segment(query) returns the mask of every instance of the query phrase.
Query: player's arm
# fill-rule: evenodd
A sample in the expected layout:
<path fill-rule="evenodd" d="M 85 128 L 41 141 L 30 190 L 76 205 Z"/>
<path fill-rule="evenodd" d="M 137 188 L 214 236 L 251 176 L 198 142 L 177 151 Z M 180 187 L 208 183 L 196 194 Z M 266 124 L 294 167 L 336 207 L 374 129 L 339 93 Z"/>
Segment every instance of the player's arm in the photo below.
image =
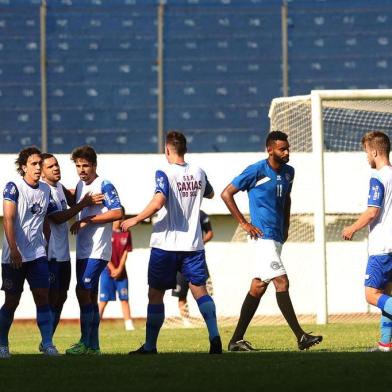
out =
<path fill-rule="evenodd" d="M 203 243 L 205 244 L 211 240 L 213 238 L 214 234 L 213 232 L 211 223 L 209 218 L 207 214 L 202 213 L 202 211 L 201 210 L 202 217 L 201 215 L 202 223 L 201 221 L 201 226 L 203 233 Z"/>
<path fill-rule="evenodd" d="M 342 232 L 342 238 L 345 240 L 351 240 L 356 232 L 360 230 L 370 224 L 378 217 L 380 212 L 380 208 L 373 206 L 369 206 L 352 225 L 345 227 Z"/>
<path fill-rule="evenodd" d="M 102 204 L 104 199 L 104 195 L 100 194 L 93 194 L 87 193 L 79 203 L 75 204 L 71 207 L 65 210 L 55 212 L 49 215 L 50 219 L 56 224 L 61 224 L 67 221 L 73 217 L 81 211 L 85 207 L 93 205 Z"/>
<path fill-rule="evenodd" d="M 251 237 L 256 239 L 263 235 L 260 229 L 259 229 L 248 222 L 240 211 L 235 201 L 234 196 L 240 190 L 230 183 L 226 187 L 221 194 L 221 197 L 224 202 L 229 210 L 232 216 L 236 219 L 239 224 Z"/>
<path fill-rule="evenodd" d="M 71 227 L 70 230 L 72 234 L 77 234 L 79 230 L 89 225 L 94 224 L 103 224 L 112 222 L 116 220 L 121 220 L 123 217 L 123 213 L 121 208 L 109 210 L 101 214 L 96 215 L 88 216 L 79 221 L 74 222 Z"/>
<path fill-rule="evenodd" d="M 214 196 L 214 190 L 207 177 L 206 175 L 206 185 L 203 197 L 208 199 L 212 199 Z"/>
<path fill-rule="evenodd" d="M 165 205 L 166 199 L 165 195 L 161 192 L 159 192 L 154 195 L 152 199 L 148 204 L 143 210 L 143 211 L 136 216 L 123 221 L 121 225 L 122 231 L 126 231 L 130 228 L 135 226 L 139 223 L 151 217 L 155 214 Z"/>
<path fill-rule="evenodd" d="M 17 213 L 17 204 L 13 201 L 4 199 L 3 204 L 3 217 L 4 233 L 6 237 L 9 246 L 10 252 L 10 263 L 13 268 L 18 269 L 22 267 L 22 258 L 20 253 L 17 247 L 15 235 L 15 221 Z"/>
<path fill-rule="evenodd" d="M 291 196 L 289 192 L 286 196 L 284 211 L 284 219 L 283 234 L 284 236 L 283 241 L 285 242 L 287 240 L 289 231 L 290 222 L 291 202 Z"/>
<path fill-rule="evenodd" d="M 76 204 L 76 190 L 74 189 L 68 189 L 63 186 L 65 185 L 62 185 L 63 192 L 66 198 L 67 204 L 70 206 L 72 206 Z"/>

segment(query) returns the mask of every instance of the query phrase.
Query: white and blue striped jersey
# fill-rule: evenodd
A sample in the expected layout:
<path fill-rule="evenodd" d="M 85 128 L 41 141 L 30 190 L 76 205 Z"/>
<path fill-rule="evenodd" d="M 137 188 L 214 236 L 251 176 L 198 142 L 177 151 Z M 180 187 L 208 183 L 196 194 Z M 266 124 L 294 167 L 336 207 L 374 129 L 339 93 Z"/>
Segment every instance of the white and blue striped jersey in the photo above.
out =
<path fill-rule="evenodd" d="M 158 213 L 156 220 L 153 226 L 153 231 L 151 237 L 150 246 L 156 248 L 169 251 L 194 251 L 204 249 L 201 227 L 199 222 L 200 206 L 204 195 L 209 195 L 213 190 L 207 179 L 205 172 L 199 167 L 185 163 L 184 165 L 174 164 L 168 164 L 160 170 L 156 171 L 156 187 L 155 192 L 164 194 L 166 201 L 164 205 Z"/>
<path fill-rule="evenodd" d="M 368 200 L 368 206 L 380 208 L 379 215 L 369 226 L 369 230 L 368 251 L 369 255 L 378 255 L 392 253 L 392 167 L 388 165 L 383 167 L 379 170 L 373 171 L 370 181 Z"/>
<path fill-rule="evenodd" d="M 78 232 L 76 240 L 76 256 L 77 260 L 92 258 L 110 261 L 112 250 L 111 240 L 112 234 L 112 222 L 101 224 L 89 224 Z M 105 197 L 104 201 L 102 204 L 85 207 L 77 216 L 78 221 L 90 216 L 99 215 L 114 209 L 121 209 L 121 203 L 117 191 L 111 182 L 97 177 L 91 184 L 87 185 L 82 181 L 79 181 L 76 188 L 76 200 L 77 204 L 87 193 L 97 194 L 102 193 Z"/>
<path fill-rule="evenodd" d="M 14 232 L 17 246 L 22 258 L 22 262 L 32 261 L 46 256 L 46 241 L 43 234 L 43 227 L 45 215 L 56 211 L 56 206 L 52 198 L 49 186 L 45 182 L 40 182 L 34 187 L 26 183 L 22 177 L 12 182 L 8 182 L 5 187 L 3 193 L 4 200 L 8 200 L 16 204 L 17 211 L 14 223 Z M 2 258 L 2 263 L 10 263 L 10 249 L 5 234 L 4 235 Z"/>
<path fill-rule="evenodd" d="M 284 241 L 284 215 L 286 197 L 291 192 L 294 175 L 294 168 L 284 163 L 278 172 L 272 169 L 267 160 L 267 158 L 249 166 L 238 176 L 233 179 L 232 183 L 237 189 L 248 192 L 250 216 L 251 216 L 251 224 L 263 231 L 263 239 L 271 239 L 283 243 Z"/>
<path fill-rule="evenodd" d="M 70 255 L 68 234 L 69 230 L 68 223 L 66 222 L 59 224 L 50 221 L 50 227 L 51 233 L 48 248 L 48 260 L 55 259 L 59 262 L 64 261 L 70 261 Z M 62 211 L 67 209 L 68 207 L 62 184 L 59 181 L 54 187 L 49 184 L 53 200 L 56 205 L 58 211 Z"/>

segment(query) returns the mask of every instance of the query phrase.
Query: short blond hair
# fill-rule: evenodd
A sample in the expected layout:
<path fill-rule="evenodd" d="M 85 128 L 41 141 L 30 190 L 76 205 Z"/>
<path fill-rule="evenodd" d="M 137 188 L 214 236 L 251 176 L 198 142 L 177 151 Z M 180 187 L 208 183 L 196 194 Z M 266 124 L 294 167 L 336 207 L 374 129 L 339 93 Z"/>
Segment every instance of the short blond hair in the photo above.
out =
<path fill-rule="evenodd" d="M 367 145 L 371 148 L 376 150 L 381 153 L 383 153 L 388 156 L 389 156 L 391 146 L 389 136 L 384 133 L 380 131 L 372 131 L 365 134 L 362 139 L 362 144 L 363 146 Z"/>

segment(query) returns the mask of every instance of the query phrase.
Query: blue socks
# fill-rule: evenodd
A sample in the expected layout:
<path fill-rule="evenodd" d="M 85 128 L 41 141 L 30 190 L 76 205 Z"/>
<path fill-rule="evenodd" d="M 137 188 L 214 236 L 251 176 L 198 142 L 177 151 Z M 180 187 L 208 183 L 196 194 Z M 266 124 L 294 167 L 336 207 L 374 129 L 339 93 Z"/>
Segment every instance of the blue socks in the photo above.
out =
<path fill-rule="evenodd" d="M 94 304 L 93 307 L 93 318 L 91 326 L 89 341 L 88 347 L 97 350 L 99 349 L 99 328 L 100 322 L 99 309 L 98 304 Z"/>
<path fill-rule="evenodd" d="M 146 341 L 144 345 L 145 350 L 150 351 L 155 350 L 156 348 L 157 339 L 159 334 L 160 329 L 164 323 L 165 314 L 164 303 L 160 304 L 149 304 L 147 310 L 146 333 Z"/>
<path fill-rule="evenodd" d="M 49 304 L 45 305 L 37 306 L 37 324 L 41 334 L 43 347 L 45 348 L 53 344 L 52 341 L 53 324 L 52 319 L 52 313 Z"/>
<path fill-rule="evenodd" d="M 8 341 L 8 337 L 9 331 L 13 321 L 14 316 L 14 312 L 12 312 L 7 309 L 3 306 L 0 310 L 0 345 L 4 346 L 8 346 L 9 345 Z"/>
<path fill-rule="evenodd" d="M 88 346 L 90 342 L 90 334 L 93 322 L 94 316 L 94 308 L 93 304 L 89 303 L 91 304 L 84 305 L 80 307 L 80 314 L 81 336 L 81 342 L 85 344 L 88 348 Z"/>
<path fill-rule="evenodd" d="M 389 344 L 391 343 L 392 333 L 392 320 L 389 315 L 388 316 L 385 312 L 381 315 L 380 324 L 380 342 L 384 344 Z"/>
<path fill-rule="evenodd" d="M 206 323 L 208 329 L 210 342 L 214 337 L 219 336 L 219 334 L 217 325 L 216 312 L 215 304 L 211 296 L 205 295 L 196 300 L 200 311 Z"/>

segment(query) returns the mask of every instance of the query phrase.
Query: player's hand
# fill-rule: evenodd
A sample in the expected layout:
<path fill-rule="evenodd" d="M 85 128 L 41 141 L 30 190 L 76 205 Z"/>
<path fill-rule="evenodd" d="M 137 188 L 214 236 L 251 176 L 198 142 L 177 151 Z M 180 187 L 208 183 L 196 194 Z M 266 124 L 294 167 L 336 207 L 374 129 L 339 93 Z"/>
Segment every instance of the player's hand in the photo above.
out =
<path fill-rule="evenodd" d="M 10 251 L 10 266 L 14 269 L 20 269 L 22 266 L 22 258 L 20 253 L 18 249 L 15 249 Z"/>
<path fill-rule="evenodd" d="M 354 236 L 355 232 L 352 226 L 348 226 L 344 228 L 342 232 L 342 238 L 345 240 L 352 240 L 353 236 Z"/>
<path fill-rule="evenodd" d="M 246 223 L 242 223 L 241 226 L 247 233 L 251 238 L 257 240 L 257 239 L 262 237 L 263 235 L 262 231 L 248 222 L 244 222 Z"/>
<path fill-rule="evenodd" d="M 128 229 L 135 226 L 139 223 L 135 216 L 133 217 L 123 221 L 121 224 L 121 228 L 123 232 L 129 231 L 128 230 Z"/>
<path fill-rule="evenodd" d="M 102 204 L 102 203 L 104 200 L 104 195 L 100 193 L 96 194 L 88 193 L 83 197 L 82 201 L 81 201 L 84 206 L 89 206 Z"/>
<path fill-rule="evenodd" d="M 75 235 L 82 229 L 88 225 L 88 221 L 84 220 L 80 220 L 82 221 L 78 221 L 74 222 L 70 228 L 70 230 L 71 234 Z"/>
<path fill-rule="evenodd" d="M 120 272 L 119 268 L 115 268 L 115 269 L 111 271 L 111 276 L 113 279 L 117 279 L 120 275 L 121 271 Z"/>

